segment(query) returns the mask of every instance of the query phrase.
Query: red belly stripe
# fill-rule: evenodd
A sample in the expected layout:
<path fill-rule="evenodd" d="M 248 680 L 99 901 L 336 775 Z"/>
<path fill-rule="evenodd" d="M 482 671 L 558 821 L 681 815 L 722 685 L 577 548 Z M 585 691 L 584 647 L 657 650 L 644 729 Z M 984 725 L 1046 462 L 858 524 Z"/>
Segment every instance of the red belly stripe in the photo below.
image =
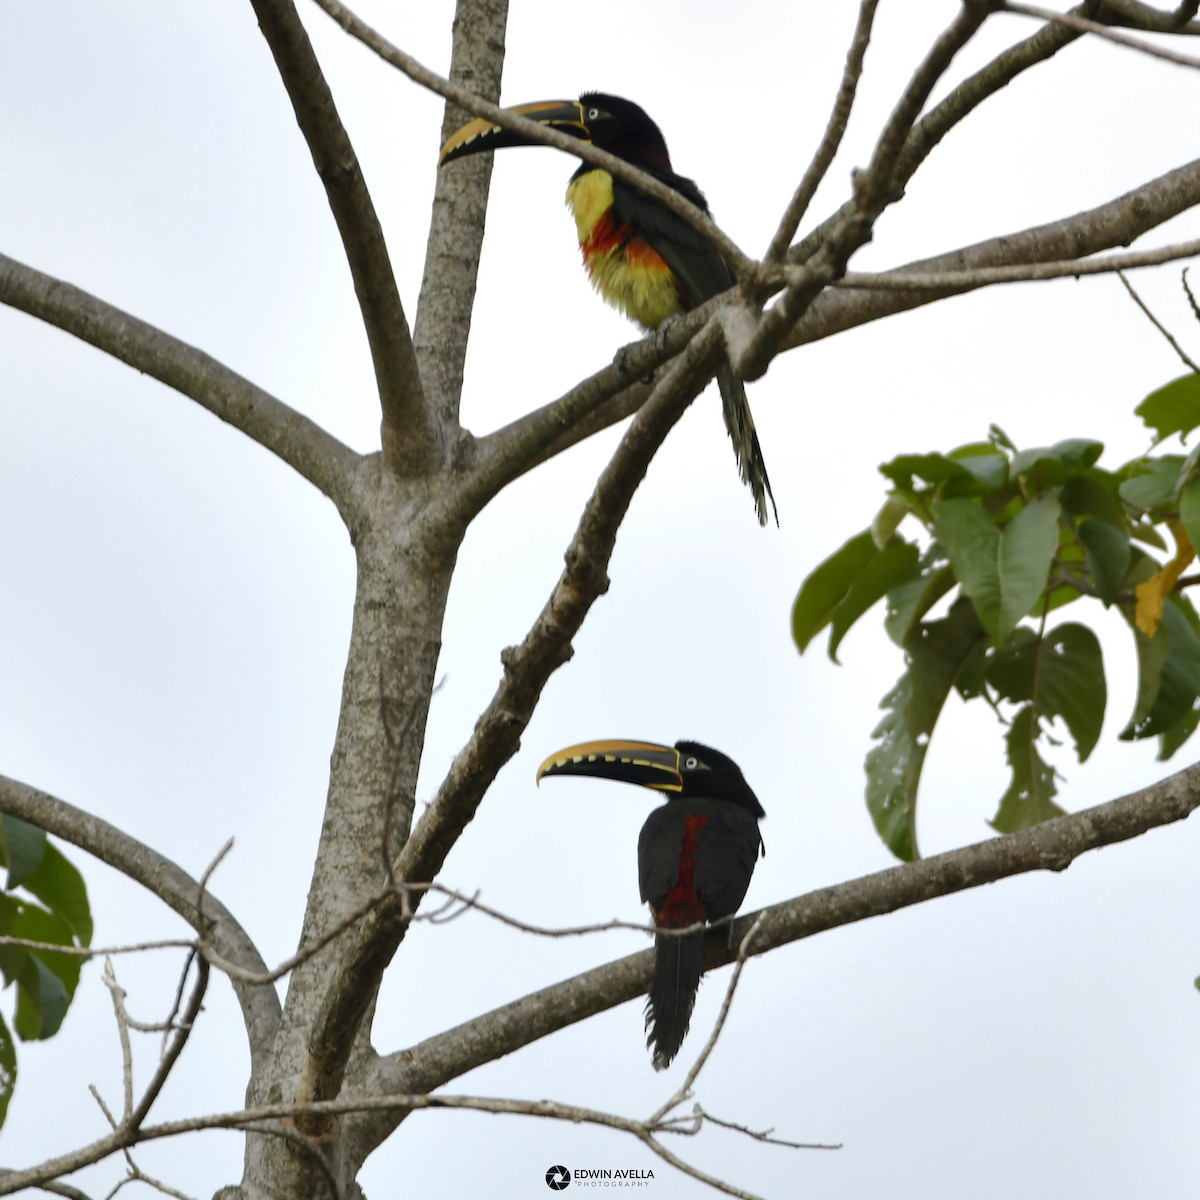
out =
<path fill-rule="evenodd" d="M 676 883 L 669 891 L 663 904 L 656 914 L 658 925 L 669 928 L 683 928 L 707 920 L 707 911 L 696 894 L 694 878 L 699 831 L 707 821 L 707 815 L 685 815 L 685 833 L 680 854 L 679 874 Z"/>

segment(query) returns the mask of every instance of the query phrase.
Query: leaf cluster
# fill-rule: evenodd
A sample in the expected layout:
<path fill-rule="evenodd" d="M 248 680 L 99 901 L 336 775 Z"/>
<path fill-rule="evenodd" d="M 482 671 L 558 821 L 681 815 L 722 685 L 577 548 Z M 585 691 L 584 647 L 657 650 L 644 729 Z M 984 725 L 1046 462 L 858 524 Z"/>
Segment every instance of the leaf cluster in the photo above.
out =
<path fill-rule="evenodd" d="M 1001 721 L 1010 780 L 990 823 L 1001 833 L 1026 828 L 1063 812 L 1055 800 L 1059 776 L 1045 755 L 1061 728 L 1082 763 L 1098 743 L 1107 703 L 1107 685 L 1100 642 L 1087 616 L 1113 606 L 1124 616 L 1134 638 L 1139 678 L 1122 740 L 1158 737 L 1162 760 L 1174 754 L 1200 725 L 1200 619 L 1185 589 L 1196 580 L 1182 575 L 1200 541 L 1200 449 L 1185 455 L 1154 452 L 1161 441 L 1200 427 L 1200 377 L 1191 373 L 1150 394 L 1135 410 L 1156 436 L 1151 451 L 1112 471 L 1099 465 L 1102 443 L 1077 437 L 1044 447 L 1020 449 L 995 425 L 985 440 L 944 453 L 902 454 L 879 468 L 891 486 L 871 527 L 852 537 L 804 580 L 792 610 L 792 630 L 801 652 L 827 627 L 831 659 L 852 626 L 881 600 L 886 600 L 885 631 L 904 654 L 904 671 L 880 703 L 883 713 L 865 761 L 867 805 L 881 839 L 903 861 L 918 857 L 915 802 L 929 742 L 949 694 L 990 705 Z M 1061 621 L 1057 613 L 1071 605 L 1078 621 Z"/>
<path fill-rule="evenodd" d="M 8 870 L 5 891 L 0 894 L 0 936 L 79 949 L 90 945 L 94 929 L 86 890 L 81 874 L 49 840 L 43 830 L 17 818 L 0 813 L 0 864 Z M 4 1122 L 18 1072 L 13 1031 L 24 1041 L 48 1039 L 59 1030 L 78 984 L 82 963 L 80 956 L 5 944 L 0 946 L 0 972 L 6 988 L 16 984 L 16 1001 L 12 1028 L 0 1015 L 0 1126 Z"/>

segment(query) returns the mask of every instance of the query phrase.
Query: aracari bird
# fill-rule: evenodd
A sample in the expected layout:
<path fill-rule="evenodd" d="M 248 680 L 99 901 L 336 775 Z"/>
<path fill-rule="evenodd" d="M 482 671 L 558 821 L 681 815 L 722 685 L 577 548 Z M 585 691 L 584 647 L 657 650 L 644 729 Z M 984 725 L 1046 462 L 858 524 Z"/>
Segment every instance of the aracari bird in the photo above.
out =
<path fill-rule="evenodd" d="M 584 266 L 601 296 L 646 329 L 656 329 L 671 317 L 691 310 L 735 285 L 731 269 L 708 239 L 660 202 L 588 162 L 581 162 L 568 184 L 566 200 L 575 220 Z M 673 172 L 665 140 L 656 123 L 637 105 L 622 98 L 590 91 L 575 101 L 543 101 L 515 106 L 510 110 L 593 144 L 642 169 L 707 213 L 707 202 L 695 182 Z M 744 386 L 724 358 L 716 371 L 726 427 L 732 440 L 741 476 L 752 492 L 760 525 L 768 524 L 767 498 L 779 518 Z M 456 131 L 441 149 L 440 165 L 476 152 L 534 143 L 485 119 L 476 119 Z"/>
<path fill-rule="evenodd" d="M 674 747 L 641 741 L 609 740 L 577 744 L 553 754 L 538 767 L 537 780 L 550 775 L 581 775 L 632 783 L 668 794 L 667 803 L 652 812 L 643 826 L 638 840 L 638 868 L 641 899 L 649 904 L 658 930 L 680 930 L 734 915 L 743 901 L 762 846 L 758 823 L 765 813 L 737 765 L 724 754 L 694 741 L 678 741 Z M 655 1070 L 665 1069 L 677 1054 L 687 1032 L 701 975 L 703 931 L 655 937 L 655 970 L 646 1006 L 647 1041 Z"/>

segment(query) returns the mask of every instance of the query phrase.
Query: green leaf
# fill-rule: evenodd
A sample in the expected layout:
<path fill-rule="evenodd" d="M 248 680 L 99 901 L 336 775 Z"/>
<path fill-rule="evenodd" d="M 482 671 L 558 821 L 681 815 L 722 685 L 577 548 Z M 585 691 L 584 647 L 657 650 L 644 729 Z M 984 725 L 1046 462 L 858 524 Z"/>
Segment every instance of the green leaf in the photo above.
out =
<path fill-rule="evenodd" d="M 1106 706 L 1106 683 L 1100 643 L 1093 632 L 1083 625 L 1071 623 L 1056 627 L 1040 639 L 1032 630 L 1018 629 L 1008 644 L 988 656 L 987 679 L 1002 697 L 1016 703 L 1027 703 L 1039 728 L 1042 720 L 1061 718 L 1071 734 L 1080 763 L 1088 758 L 1098 742 Z"/>
<path fill-rule="evenodd" d="M 1145 461 L 1145 470 L 1124 481 L 1119 490 L 1121 498 L 1133 508 L 1142 512 L 1163 514 L 1174 512 L 1176 505 L 1176 489 L 1185 458 L 1179 455 L 1164 455 L 1157 458 Z"/>
<path fill-rule="evenodd" d="M 909 639 L 907 669 L 881 703 L 885 715 L 871 735 L 875 743 L 865 759 L 867 804 L 878 833 L 894 855 L 906 862 L 919 856 L 916 833 L 916 802 L 919 783 L 929 739 L 950 689 L 983 644 L 983 632 L 972 605 L 960 599 L 945 619 L 920 626 Z"/>
<path fill-rule="evenodd" d="M 997 529 L 981 504 L 970 500 L 948 500 L 934 504 L 935 533 L 948 555 L 965 590 L 974 603 L 981 622 L 995 645 L 1003 644 L 1044 593 L 1057 544 L 1060 505 L 1054 496 L 1045 496 L 1028 503 L 1002 531 Z"/>
<path fill-rule="evenodd" d="M 1200 476 L 1195 476 L 1184 484 L 1180 492 L 1179 501 L 1179 515 L 1193 547 L 1200 547 Z"/>
<path fill-rule="evenodd" d="M 1077 535 L 1084 549 L 1087 569 L 1103 602 L 1107 605 L 1114 601 L 1130 565 L 1130 539 L 1126 532 L 1102 519 L 1093 518 L 1080 521 L 1077 530 Z"/>
<path fill-rule="evenodd" d="M 1014 454 L 1009 467 L 1010 478 L 1025 476 L 1033 482 L 1035 488 L 1039 490 L 1064 484 L 1078 472 L 1093 465 L 1103 452 L 1103 443 L 1089 439 L 1075 438 L 1061 441 L 1051 446 L 1019 451 Z"/>
<path fill-rule="evenodd" d="M 879 600 L 893 588 L 912 579 L 918 572 L 918 547 L 894 536 L 858 573 L 832 617 L 828 654 L 831 660 L 837 661 L 836 652 L 841 640 L 856 621 Z"/>
<path fill-rule="evenodd" d="M 888 594 L 887 613 L 884 624 L 888 636 L 896 645 L 903 648 L 914 627 L 937 602 L 954 586 L 956 582 L 953 569 L 947 564 L 892 589 Z"/>
<path fill-rule="evenodd" d="M 830 622 L 837 607 L 842 601 L 857 575 L 878 552 L 870 531 L 866 530 L 848 540 L 841 548 L 815 568 L 803 582 L 792 609 L 792 634 L 798 648 L 802 653 L 816 634 Z"/>
<path fill-rule="evenodd" d="M 1143 520 L 1130 525 L 1130 542 L 1137 541 L 1164 551 L 1168 549 L 1167 541 L 1153 525 Z"/>
<path fill-rule="evenodd" d="M 1158 761 L 1168 761 L 1178 749 L 1189 740 L 1200 724 L 1200 708 L 1192 707 L 1182 719 L 1160 734 L 1159 743 L 1159 750 L 1156 756 Z"/>
<path fill-rule="evenodd" d="M 905 498 L 895 495 L 889 495 L 873 520 L 870 529 L 873 541 L 878 549 L 886 545 L 903 520 L 912 511 Z"/>
<path fill-rule="evenodd" d="M 964 466 L 946 455 L 938 453 L 901 455 L 879 467 L 879 471 L 904 491 L 912 491 L 914 476 L 930 484 L 936 485 L 957 477 L 969 478 L 969 473 Z"/>
<path fill-rule="evenodd" d="M 1006 738 L 1006 757 L 1012 772 L 1011 782 L 1001 801 L 997 812 L 991 824 L 998 832 L 1009 833 L 1034 826 L 1054 817 L 1063 815 L 1063 810 L 1052 801 L 1056 793 L 1055 772 L 1039 755 L 1037 745 L 1041 730 L 1031 703 L 1022 707 L 1015 716 Z"/>
<path fill-rule="evenodd" d="M 1157 436 L 1158 441 L 1164 439 L 1175 433 L 1187 434 L 1200 424 L 1200 377 L 1193 372 L 1172 381 L 1148 395 L 1134 411 Z"/>
<path fill-rule="evenodd" d="M 949 457 L 967 470 L 972 477 L 974 482 L 982 486 L 983 491 L 987 493 L 998 491 L 1009 482 L 1009 461 L 1005 455 L 997 453 L 992 443 L 978 443 L 961 447 L 951 452 Z"/>
<path fill-rule="evenodd" d="M 0 1015 L 0 1127 L 2 1127 L 7 1115 L 8 1107 L 14 1090 L 17 1077 L 17 1064 L 15 1042 L 7 1025 Z"/>
<path fill-rule="evenodd" d="M 78 956 L 39 950 L 20 950 L 23 956 L 16 968 L 17 1002 L 15 1028 L 18 1035 L 25 1040 L 48 1037 L 57 1031 L 78 984 L 82 963 Z M 31 941 L 73 946 L 76 940 L 71 929 L 62 918 L 34 904 L 22 904 L 10 927 L 10 935 Z"/>
<path fill-rule="evenodd" d="M 7 889 L 11 890 L 20 885 L 40 865 L 47 843 L 46 834 L 42 829 L 18 818 L 0 813 L 0 858 L 8 869 Z"/>
<path fill-rule="evenodd" d="M 30 953 L 18 982 L 17 1004 L 14 1024 L 17 1034 L 24 1040 L 43 1040 L 52 1036 L 60 1027 L 70 1003 L 70 993 L 59 976 L 53 972 L 37 954 Z"/>
<path fill-rule="evenodd" d="M 1188 604 L 1185 598 L 1176 594 L 1168 597 L 1164 607 L 1162 620 L 1152 639 L 1135 629 L 1139 669 L 1139 689 L 1134 715 L 1119 736 L 1124 740 L 1138 740 L 1164 733 L 1183 720 L 1200 694 L 1200 639 L 1182 605 Z M 1132 624 L 1132 606 L 1124 606 L 1127 618 Z"/>
<path fill-rule="evenodd" d="M 1060 493 L 1059 498 L 1064 510 L 1076 516 L 1097 518 L 1120 529 L 1124 528 L 1128 523 L 1125 511 L 1119 500 L 1119 479 L 1108 472 L 1093 468 L 1089 471 L 1075 476 L 1065 484 Z"/>
<path fill-rule="evenodd" d="M 93 933 L 93 923 L 85 884 L 81 872 L 51 843 L 47 843 L 41 864 L 25 881 L 25 889 L 44 903 L 49 910 L 63 921 L 70 930 L 77 944 L 81 946 L 90 946 Z"/>

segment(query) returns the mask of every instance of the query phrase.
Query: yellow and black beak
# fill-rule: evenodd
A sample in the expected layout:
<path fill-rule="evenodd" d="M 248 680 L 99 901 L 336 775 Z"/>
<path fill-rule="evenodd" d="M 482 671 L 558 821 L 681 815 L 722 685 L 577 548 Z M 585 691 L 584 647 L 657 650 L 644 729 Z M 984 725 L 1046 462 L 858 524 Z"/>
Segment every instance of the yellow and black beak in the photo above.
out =
<path fill-rule="evenodd" d="M 567 747 L 546 759 L 537 770 L 537 782 L 547 775 L 577 775 L 630 783 L 660 791 L 682 792 L 683 781 L 680 769 L 680 752 L 673 747 L 647 742 L 624 740 L 600 740 Z"/>
<path fill-rule="evenodd" d="M 513 146 L 535 145 L 525 136 L 507 130 L 485 118 L 477 118 L 457 130 L 442 147 L 439 158 L 439 167 L 451 160 L 479 152 Z M 578 101 L 552 100 L 524 104 L 511 107 L 510 111 L 585 140 L 590 140 L 590 133 L 586 124 L 584 106 Z"/>

